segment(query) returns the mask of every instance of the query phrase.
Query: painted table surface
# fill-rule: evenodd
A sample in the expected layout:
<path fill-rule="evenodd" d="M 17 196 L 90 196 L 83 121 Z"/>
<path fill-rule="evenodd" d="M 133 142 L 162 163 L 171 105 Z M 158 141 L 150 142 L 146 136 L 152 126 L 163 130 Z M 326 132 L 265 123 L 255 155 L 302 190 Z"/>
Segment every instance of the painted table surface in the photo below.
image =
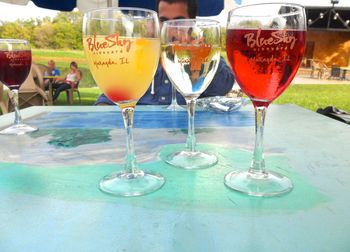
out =
<path fill-rule="evenodd" d="M 251 106 L 247 105 L 239 111 L 230 114 L 207 112 L 196 113 L 197 140 L 199 147 L 218 154 L 219 162 L 215 167 L 194 172 L 185 171 L 165 164 L 161 159 L 171 150 L 184 146 L 187 125 L 186 112 L 169 112 L 160 107 L 138 107 L 135 116 L 135 141 L 138 160 L 143 169 L 159 172 L 166 177 L 166 184 L 159 191 L 142 197 L 128 198 L 113 197 L 98 191 L 98 183 L 101 177 L 122 167 L 125 135 L 120 114 L 116 107 L 33 107 L 22 111 L 25 121 L 41 128 L 38 132 L 22 136 L 1 136 L 0 169 L 0 251 L 270 251 L 350 251 L 350 129 L 348 125 L 293 105 L 272 105 L 267 114 L 265 137 L 266 163 L 269 169 L 278 171 L 292 178 L 295 187 L 291 193 L 276 198 L 257 198 L 240 194 L 226 188 L 223 183 L 223 177 L 228 171 L 245 169 L 249 166 L 254 138 L 254 116 Z M 0 117 L 0 127 L 13 121 L 13 113 Z"/>

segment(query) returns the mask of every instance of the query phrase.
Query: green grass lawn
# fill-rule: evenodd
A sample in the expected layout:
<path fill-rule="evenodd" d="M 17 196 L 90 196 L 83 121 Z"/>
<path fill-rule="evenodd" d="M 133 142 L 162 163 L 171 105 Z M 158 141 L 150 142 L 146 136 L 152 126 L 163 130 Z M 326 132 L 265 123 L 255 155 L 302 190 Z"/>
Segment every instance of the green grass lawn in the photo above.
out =
<path fill-rule="evenodd" d="M 297 84 L 289 87 L 273 104 L 286 104 L 291 103 L 313 111 L 315 111 L 319 108 L 323 108 L 331 105 L 350 112 L 350 85 L 315 85 Z M 93 105 L 97 98 L 101 92 L 98 88 L 79 88 L 82 98 L 82 102 L 83 103 L 79 104 L 78 99 L 75 93 L 74 105 Z M 62 93 L 59 98 L 54 105 L 67 105 L 66 97 L 65 93 Z"/>
<path fill-rule="evenodd" d="M 77 93 L 74 93 L 74 104 L 72 105 L 93 105 L 96 100 L 101 93 L 100 89 L 98 88 L 79 88 L 79 89 L 81 96 L 81 103 L 79 103 L 79 101 Z M 67 105 L 67 97 L 65 92 L 62 92 L 59 97 L 57 101 L 53 104 L 56 105 Z"/>
<path fill-rule="evenodd" d="M 41 63 L 47 65 L 47 62 L 52 59 L 56 62 L 56 66 L 59 68 L 63 67 L 67 67 L 71 61 L 75 61 L 82 67 L 87 67 L 87 63 L 84 52 L 80 50 L 62 50 L 40 49 L 32 49 L 32 53 L 33 61 L 39 63 Z"/>
<path fill-rule="evenodd" d="M 302 84 L 298 85 L 292 85 L 273 103 L 278 104 L 292 103 L 313 111 L 317 111 L 317 108 L 333 105 L 339 108 L 350 112 L 350 85 L 305 85 Z M 83 79 L 79 87 L 81 93 L 82 99 L 81 105 L 92 105 L 96 100 L 101 91 L 97 88 L 95 83 L 88 68 L 86 59 L 83 51 L 65 50 L 53 50 L 33 49 L 33 61 L 38 63 L 47 64 L 48 60 L 52 59 L 55 60 L 57 65 L 63 74 L 68 72 L 69 64 L 72 61 L 76 61 L 83 72 Z M 55 104 L 60 105 L 67 105 L 65 93 L 62 93 Z M 77 97 L 76 97 L 73 105 L 79 105 Z M 225 57 L 227 56 L 223 53 Z"/>
<path fill-rule="evenodd" d="M 313 85 L 297 84 L 289 87 L 274 103 L 277 104 L 281 104 L 292 103 L 313 111 L 315 111 L 319 108 L 323 108 L 327 106 L 335 106 L 340 109 L 347 110 L 350 114 L 350 85 L 335 85 L 337 84 L 329 85 L 322 84 L 318 85 Z"/>

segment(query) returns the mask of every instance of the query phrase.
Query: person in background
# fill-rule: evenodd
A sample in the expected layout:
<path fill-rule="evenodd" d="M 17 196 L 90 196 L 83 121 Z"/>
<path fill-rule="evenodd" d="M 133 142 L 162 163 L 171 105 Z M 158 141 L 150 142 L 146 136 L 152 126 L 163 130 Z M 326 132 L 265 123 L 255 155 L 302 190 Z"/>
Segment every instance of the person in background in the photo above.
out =
<path fill-rule="evenodd" d="M 70 69 L 69 73 L 64 76 L 66 77 L 61 78 L 57 78 L 56 82 L 51 86 L 55 89 L 53 97 L 53 101 L 57 100 L 57 99 L 62 91 L 64 91 L 73 87 L 73 88 L 76 87 L 81 78 L 82 77 L 81 72 L 78 67 L 77 63 L 73 61 L 73 62 L 70 63 Z"/>
<path fill-rule="evenodd" d="M 54 83 L 56 80 L 56 78 L 53 78 L 53 77 L 61 75 L 60 70 L 57 68 L 54 60 L 49 60 L 48 63 L 48 70 L 44 72 L 44 78 L 45 90 L 47 90 L 49 89 L 49 85 L 50 83 Z M 51 78 L 48 78 L 49 77 Z"/>
<path fill-rule="evenodd" d="M 142 105 L 167 105 L 171 103 L 171 99 L 172 85 L 160 63 L 159 64 L 155 74 L 154 79 L 147 91 L 140 99 L 137 104 Z M 162 23 L 168 20 L 179 19 L 186 19 L 190 18 L 192 19 L 196 18 L 197 12 L 197 5 L 196 0 L 157 0 L 156 3 L 160 24 L 162 27 Z M 222 57 L 221 58 L 217 71 L 211 83 L 208 87 L 202 94 L 200 97 L 221 96 L 225 95 L 231 90 L 235 80 L 232 72 Z M 111 101 L 110 101 L 103 93 L 94 104 L 97 105 L 116 105 Z M 182 105 L 186 104 L 185 100 L 179 92 L 176 93 L 177 102 Z"/>

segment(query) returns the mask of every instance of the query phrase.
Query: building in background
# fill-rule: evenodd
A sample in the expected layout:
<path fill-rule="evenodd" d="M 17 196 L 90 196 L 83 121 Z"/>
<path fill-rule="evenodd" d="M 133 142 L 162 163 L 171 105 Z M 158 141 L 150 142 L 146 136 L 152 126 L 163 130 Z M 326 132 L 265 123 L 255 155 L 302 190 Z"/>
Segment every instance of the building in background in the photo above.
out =
<path fill-rule="evenodd" d="M 308 23 L 307 46 L 305 54 L 305 58 L 318 60 L 324 63 L 328 66 L 336 65 L 341 66 L 350 66 L 350 7 L 336 6 L 340 2 L 337 0 L 330 0 L 330 7 L 322 6 L 314 6 L 306 7 L 306 10 Z"/>
<path fill-rule="evenodd" d="M 306 67 L 310 66 L 313 61 L 324 63 L 326 66 L 331 67 L 335 65 L 342 67 L 350 66 L 350 0 L 289 0 L 288 2 L 300 4 L 305 6 L 308 26 L 306 50 L 304 56 L 305 58 L 304 63 Z M 253 4 L 259 2 L 264 2 L 261 0 L 242 0 L 242 4 Z M 279 0 L 269 0 L 269 2 L 282 2 Z"/>

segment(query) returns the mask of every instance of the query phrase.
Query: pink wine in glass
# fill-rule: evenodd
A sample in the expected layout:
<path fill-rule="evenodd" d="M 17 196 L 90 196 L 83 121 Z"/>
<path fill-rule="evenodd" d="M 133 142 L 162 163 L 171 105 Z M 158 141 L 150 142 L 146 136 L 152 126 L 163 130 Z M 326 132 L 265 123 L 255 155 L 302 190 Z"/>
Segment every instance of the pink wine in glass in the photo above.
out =
<path fill-rule="evenodd" d="M 30 71 L 32 59 L 30 50 L 20 50 L 16 51 L 0 51 L 0 81 L 7 86 L 10 90 L 16 89 L 18 90 L 22 84 L 26 79 Z"/>
<path fill-rule="evenodd" d="M 295 75 L 298 69 L 302 59 L 304 51 L 306 32 L 301 30 L 276 30 L 270 29 L 266 30 L 258 29 L 227 29 L 227 55 L 230 62 L 237 81 L 242 90 L 250 97 L 255 106 L 262 106 L 266 107 L 288 87 Z"/>
<path fill-rule="evenodd" d="M 307 24 L 305 10 L 301 5 L 285 3 L 265 3 L 248 5 L 236 8 L 229 12 L 227 27 L 227 54 L 237 81 L 241 88 L 250 98 L 254 106 L 255 116 L 255 143 L 251 165 L 247 171 L 231 171 L 225 175 L 225 185 L 233 190 L 250 195 L 261 197 L 271 197 L 290 192 L 293 188 L 293 182 L 286 176 L 272 170 L 268 171 L 265 167 L 263 140 L 264 136 L 264 125 L 267 109 L 270 103 L 275 99 L 288 87 L 296 73 L 303 57 Z"/>

